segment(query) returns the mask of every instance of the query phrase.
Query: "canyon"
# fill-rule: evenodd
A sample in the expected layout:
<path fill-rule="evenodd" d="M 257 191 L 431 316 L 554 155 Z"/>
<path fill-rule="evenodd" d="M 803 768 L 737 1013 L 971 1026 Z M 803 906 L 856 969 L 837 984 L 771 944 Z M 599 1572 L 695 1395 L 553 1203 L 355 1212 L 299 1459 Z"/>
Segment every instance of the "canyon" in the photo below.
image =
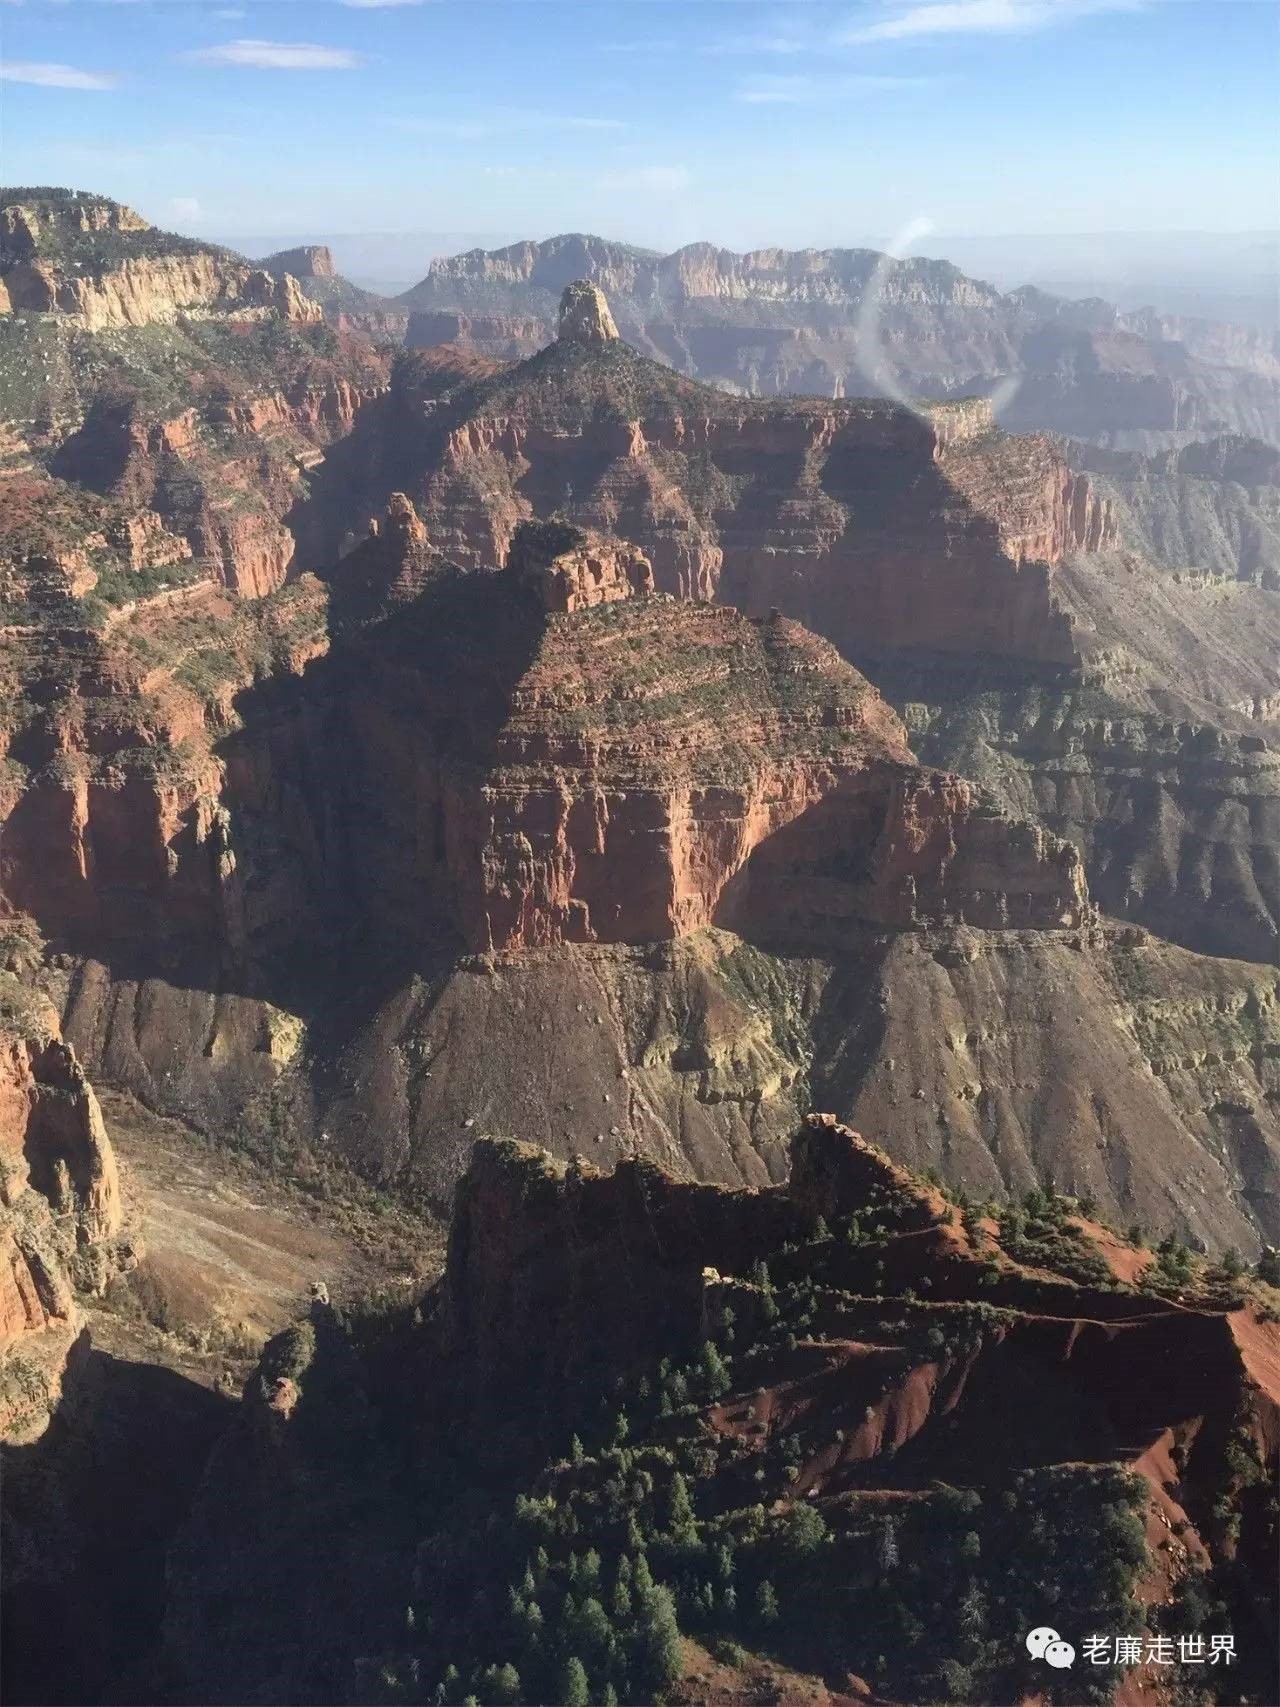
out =
<path fill-rule="evenodd" d="M 910 411 L 872 400 L 755 402 L 708 390 L 626 348 L 598 291 L 570 293 L 558 343 L 514 370 L 455 348 L 406 353 L 373 396 L 332 392 L 331 440 L 282 522 L 293 544 L 286 583 L 205 573 L 111 608 L 86 631 L 69 582 L 51 624 L 47 569 L 20 571 L 42 638 L 14 633 L 4 892 L 71 960 L 55 985 L 68 1034 L 93 1073 L 196 1125 L 305 1153 L 322 1137 L 372 1178 L 444 1205 L 475 1137 L 487 1129 L 535 1134 L 561 1155 L 651 1153 L 706 1178 L 767 1181 L 785 1167 L 784 1136 L 817 1090 L 850 1119 L 892 1127 L 905 1159 L 988 1187 L 1024 1189 L 1045 1174 L 1097 1194 L 1110 1215 L 1249 1249 L 1275 1233 L 1275 754 L 1262 734 L 1274 596 L 1246 579 L 1221 617 L 1220 654 L 1191 655 L 1216 639 L 1191 587 L 1138 561 L 1101 474 L 1073 472 L 1051 440 L 1004 436 L 981 400 Z M 90 416 L 50 457 L 67 494 L 159 517 L 153 443 L 183 445 L 188 419 L 149 421 L 136 400 L 122 417 Z M 206 561 L 171 521 L 114 520 L 101 536 L 148 540 L 161 578 Z M 257 444 L 282 418 L 260 395 L 222 408 L 224 428 Z M 958 1046 L 939 1057 L 891 1020 L 922 1001 Z M 1174 987 L 1178 1047 L 1160 1045 L 1149 989 Z M 477 1058 L 454 1042 L 472 1026 L 511 1032 L 510 1047 Z M 1172 1194 L 1161 1176 L 1174 1149 L 1193 1190 Z M 1063 1088 L 1046 1104 L 1036 1072 Z M 520 1014 L 558 1013 L 531 1032 Z"/>
<path fill-rule="evenodd" d="M 665 256 L 592 236 L 564 235 L 436 259 L 423 279 L 397 300 L 411 311 L 405 336 L 410 347 L 456 340 L 484 355 L 522 360 L 550 339 L 560 292 L 574 279 L 586 279 L 607 293 L 628 343 L 694 379 L 752 396 L 877 394 L 887 373 L 900 391 L 919 398 L 997 392 L 1004 396 L 1000 423 L 1013 431 L 1052 431 L 1146 453 L 1227 431 L 1280 442 L 1280 370 L 1274 336 L 1255 330 L 1141 311 L 1127 315 L 1100 299 L 1069 301 L 1029 287 L 1004 293 L 939 259 L 898 259 L 870 250 L 758 250 L 741 255 L 698 242 Z"/>
<path fill-rule="evenodd" d="M 7 1693 L 18 1699 L 497 1700 L 565 1691 L 537 1630 L 545 1617 L 593 1680 L 685 1702 L 1032 1698 L 1019 1621 L 1051 1603 L 1065 1626 L 1201 1631 L 1209 1604 L 1238 1634 L 1253 1696 L 1273 1687 L 1264 1644 L 1280 1387 L 1280 592 L 1275 579 L 1275 450 L 1256 437 L 1264 355 L 1186 325 L 1107 326 L 1105 308 L 1005 297 L 932 262 L 881 274 L 904 384 L 947 369 L 942 402 L 848 396 L 851 326 L 878 262 L 866 254 L 651 257 L 580 238 L 440 264 L 403 327 L 310 247 L 252 262 L 161 232 L 106 198 L 33 188 L 0 196 L 0 1421 L 5 1447 Z M 1023 365 L 1047 330 L 1118 354 L 1121 393 L 1158 346 L 1180 373 L 1175 423 L 1095 437 L 1077 355 L 1044 357 L 1063 382 L 1025 437 L 1002 428 L 1036 393 L 1031 379 L 999 410 L 960 376 Z M 1258 367 L 1203 441 L 1214 362 Z M 773 316 L 793 324 L 765 371 L 743 365 Z M 961 1582 L 964 1612 L 931 1639 L 920 1620 Z M 830 317 L 830 350 L 796 366 L 812 338 L 795 308 Z M 1151 1665 L 1116 1698 L 1171 1700 Z M 1050 1506 L 1082 1575 L 1043 1534 Z"/>

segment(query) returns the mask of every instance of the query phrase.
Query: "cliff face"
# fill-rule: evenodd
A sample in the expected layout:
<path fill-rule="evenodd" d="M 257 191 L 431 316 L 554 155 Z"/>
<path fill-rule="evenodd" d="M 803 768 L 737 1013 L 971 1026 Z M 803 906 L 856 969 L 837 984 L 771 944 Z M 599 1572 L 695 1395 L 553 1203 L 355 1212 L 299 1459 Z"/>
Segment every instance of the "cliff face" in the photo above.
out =
<path fill-rule="evenodd" d="M 520 518 L 558 514 L 630 539 L 653 564 L 657 587 L 684 598 L 715 598 L 757 616 L 776 608 L 830 639 L 877 681 L 920 731 L 929 757 L 999 789 L 1007 810 L 1037 816 L 1094 860 L 1104 906 L 1199 949 L 1267 960 L 1277 932 L 1270 733 L 1275 722 L 1280 608 L 1267 585 L 1228 587 L 1194 572 L 1178 553 L 1210 539 L 1214 504 L 1189 533 L 1141 520 L 1144 503 L 1106 471 L 1116 453 L 1091 452 L 1075 473 L 1048 440 L 1000 435 L 981 400 L 934 406 L 918 414 L 870 403 L 747 404 L 685 383 L 611 340 L 589 349 L 567 338 L 516 369 L 467 385 L 465 375 L 427 407 L 411 400 L 407 369 L 397 378 L 394 449 L 359 448 L 371 484 L 389 477 L 413 496 L 441 550 L 463 564 L 502 561 Z M 1253 515 L 1265 514 L 1266 453 L 1189 448 L 1178 455 L 1183 475 L 1229 507 L 1231 471 L 1254 482 Z"/>
<path fill-rule="evenodd" d="M 972 787 L 916 772 L 898 720 L 832 647 L 781 618 L 752 621 L 731 608 L 646 596 L 651 571 L 642 554 L 560 523 L 523 527 L 504 574 L 463 575 L 443 565 L 409 500 L 397 497 L 379 530 L 335 572 L 334 611 L 390 611 L 374 628 L 351 631 L 303 686 L 307 710 L 239 736 L 229 758 L 240 814 L 270 814 L 280 836 L 275 790 L 286 773 L 322 777 L 321 746 L 348 754 L 310 820 L 383 829 L 366 848 L 359 828 L 347 854 L 326 839 L 321 860 L 350 859 L 355 891 L 392 941 L 417 919 L 425 941 L 444 922 L 485 952 L 569 942 L 663 941 L 723 920 L 746 932 L 775 928 L 807 942 L 826 931 L 853 936 L 871 920 L 904 929 L 929 917 L 1066 926 L 1088 913 L 1083 878 L 1068 849 L 990 815 Z M 314 870 L 309 829 L 286 864 Z"/>
<path fill-rule="evenodd" d="M 1074 657 L 1069 624 L 1052 597 L 1050 568 L 1069 551 L 1099 548 L 1114 538 L 1110 514 L 1046 441 L 1004 439 L 981 404 L 942 406 L 921 419 L 887 404 L 855 403 L 777 407 L 742 403 L 680 381 L 612 339 L 579 341 L 570 330 L 554 347 L 514 372 L 456 389 L 423 416 L 403 405 L 393 467 L 441 550 L 454 561 L 474 566 L 504 561 L 519 520 L 558 514 L 632 540 L 652 562 L 657 588 L 683 598 L 717 598 L 758 616 L 775 606 L 834 640 L 850 657 L 894 646 L 989 651 L 1069 664 Z"/>
<path fill-rule="evenodd" d="M 342 340 L 323 327 L 320 307 L 303 296 L 293 275 L 263 271 L 222 250 L 155 230 L 119 204 L 73 192 L 7 191 L 0 206 L 0 275 L 8 308 L 0 317 L 0 474 L 8 478 L 40 469 L 160 518 L 185 541 L 204 572 L 253 597 L 281 586 L 293 557 L 293 538 L 284 520 L 331 443 L 349 433 L 356 414 L 385 386 L 386 360 L 362 340 Z"/>
<path fill-rule="evenodd" d="M 937 396 L 1019 382 L 1002 421 L 1015 430 L 1059 431 L 1148 451 L 1220 430 L 1257 434 L 1275 443 L 1280 370 L 1273 339 L 1234 328 L 1157 316 L 1125 316 L 1101 300 L 1070 302 L 1029 289 L 1003 294 L 938 259 L 893 260 L 867 250 L 761 250 L 741 255 L 696 243 L 665 257 L 593 237 L 565 236 L 434 260 L 426 277 L 400 299 L 415 311 L 409 339 L 424 344 L 452 313 L 466 322 L 436 336 L 463 339 L 487 354 L 521 359 L 551 338 L 559 294 L 572 280 L 586 279 L 607 293 L 627 342 L 689 376 L 751 395 L 816 394 L 834 398 L 880 391 L 872 375 L 885 368 L 908 394 Z M 874 300 L 877 329 L 871 342 L 862 314 Z"/>
<path fill-rule="evenodd" d="M 0 997 L 4 1002 L 4 1022 L 0 1032 L 0 1440 L 25 1443 L 42 1433 L 58 1400 L 64 1362 L 82 1324 L 76 1289 L 100 1290 L 120 1253 L 111 1254 L 111 1242 L 121 1229 L 122 1207 L 116 1163 L 95 1095 L 73 1052 L 59 1037 L 55 1011 L 20 990 L 13 974 L 0 971 Z"/>
<path fill-rule="evenodd" d="M 54 313 L 73 318 L 88 331 L 169 324 L 188 314 L 280 315 L 302 323 L 319 321 L 320 309 L 301 294 L 295 279 L 258 270 L 225 251 L 160 234 L 130 210 L 103 198 L 74 194 L 25 196 L 21 191 L 8 191 L 0 211 L 0 276 L 11 312 Z"/>
<path fill-rule="evenodd" d="M 1147 457 L 1137 453 L 1108 451 L 1078 443 L 1066 446 L 1073 467 L 1089 471 L 1095 484 L 1108 494 L 1117 514 L 1117 532 L 1124 545 L 1150 562 L 1169 565 L 1193 575 L 1247 580 L 1273 592 L 1280 591 L 1280 451 L 1258 440 L 1222 435 L 1210 441 Z"/>

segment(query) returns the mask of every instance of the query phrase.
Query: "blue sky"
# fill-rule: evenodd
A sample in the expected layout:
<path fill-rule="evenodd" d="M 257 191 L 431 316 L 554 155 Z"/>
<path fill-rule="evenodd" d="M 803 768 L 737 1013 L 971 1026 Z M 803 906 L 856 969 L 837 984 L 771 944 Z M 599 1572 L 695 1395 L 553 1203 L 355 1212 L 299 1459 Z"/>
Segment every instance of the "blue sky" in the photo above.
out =
<path fill-rule="evenodd" d="M 126 199 L 158 223 L 200 233 L 416 230 L 542 236 L 561 229 L 592 230 L 666 248 L 702 237 L 734 246 L 885 240 L 912 219 L 929 218 L 940 233 L 1258 229 L 1277 225 L 1279 9 L 1274 0 L 854 0 L 842 5 L 705 0 L 288 0 L 0 0 L 0 116 L 4 181 L 69 183 Z"/>

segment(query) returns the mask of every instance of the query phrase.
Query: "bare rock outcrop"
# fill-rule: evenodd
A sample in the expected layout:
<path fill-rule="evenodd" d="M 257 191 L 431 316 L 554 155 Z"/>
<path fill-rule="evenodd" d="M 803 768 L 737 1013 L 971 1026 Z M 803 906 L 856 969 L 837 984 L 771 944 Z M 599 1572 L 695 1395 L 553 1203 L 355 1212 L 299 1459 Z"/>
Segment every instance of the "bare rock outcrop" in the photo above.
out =
<path fill-rule="evenodd" d="M 293 276 L 257 269 L 228 251 L 156 231 L 131 210 L 104 198 L 75 193 L 13 190 L 0 207 L 0 266 L 10 310 L 68 316 L 89 331 L 169 324 L 186 315 L 230 314 L 242 317 L 276 313 L 301 324 L 322 319 L 320 307 L 303 296 Z"/>
<path fill-rule="evenodd" d="M 63 1364 L 82 1323 L 75 1293 L 82 1288 L 99 1290 L 120 1254 L 110 1251 L 123 1217 L 116 1162 L 95 1095 L 70 1047 L 61 1041 L 54 1012 L 32 998 L 16 1009 L 10 999 L 0 1037 L 0 1439 L 29 1442 L 42 1432 L 57 1401 Z M 13 985 L 10 974 L 0 974 L 0 984 Z"/>
<path fill-rule="evenodd" d="M 561 298 L 557 326 L 557 337 L 560 342 L 575 344 L 588 349 L 601 348 L 619 339 L 619 333 L 603 291 L 589 281 L 579 280 L 567 286 Z"/>
<path fill-rule="evenodd" d="M 522 522 L 513 536 L 506 567 L 518 580 L 535 587 L 547 612 L 569 613 L 618 599 L 651 593 L 654 589 L 653 567 L 639 549 L 623 541 L 555 520 L 545 523 Z"/>

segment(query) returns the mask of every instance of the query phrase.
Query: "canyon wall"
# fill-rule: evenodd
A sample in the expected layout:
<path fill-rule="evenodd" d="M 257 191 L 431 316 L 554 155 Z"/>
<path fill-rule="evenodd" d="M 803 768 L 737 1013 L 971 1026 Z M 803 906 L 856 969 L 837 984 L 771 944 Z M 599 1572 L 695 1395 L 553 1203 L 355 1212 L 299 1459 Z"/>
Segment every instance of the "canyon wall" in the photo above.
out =
<path fill-rule="evenodd" d="M 60 1039 L 55 1011 L 20 988 L 12 972 L 0 972 L 0 1223 L 0 1440 L 27 1444 L 42 1433 L 58 1401 L 64 1364 L 82 1325 L 77 1290 L 101 1290 L 113 1269 L 126 1259 L 112 1247 L 122 1223 L 122 1203 L 115 1159 L 95 1096 L 72 1049 Z"/>
<path fill-rule="evenodd" d="M 1001 423 L 1013 430 L 1063 432 L 1137 450 L 1152 450 L 1225 431 L 1254 434 L 1275 444 L 1280 416 L 1280 364 L 1273 337 L 1244 328 L 1142 313 L 1126 315 L 1102 300 L 1067 301 L 1030 287 L 1003 293 L 938 259 L 885 257 L 869 250 L 760 250 L 740 255 L 698 242 L 664 257 L 593 237 L 562 236 L 434 260 L 425 278 L 400 299 L 414 311 L 407 336 L 416 344 L 455 338 L 488 355 L 522 360 L 552 338 L 558 295 L 572 280 L 587 279 L 609 295 L 624 338 L 646 354 L 709 384 L 754 396 L 880 394 L 885 373 L 909 396 L 938 397 L 973 391 L 1004 393 Z"/>

